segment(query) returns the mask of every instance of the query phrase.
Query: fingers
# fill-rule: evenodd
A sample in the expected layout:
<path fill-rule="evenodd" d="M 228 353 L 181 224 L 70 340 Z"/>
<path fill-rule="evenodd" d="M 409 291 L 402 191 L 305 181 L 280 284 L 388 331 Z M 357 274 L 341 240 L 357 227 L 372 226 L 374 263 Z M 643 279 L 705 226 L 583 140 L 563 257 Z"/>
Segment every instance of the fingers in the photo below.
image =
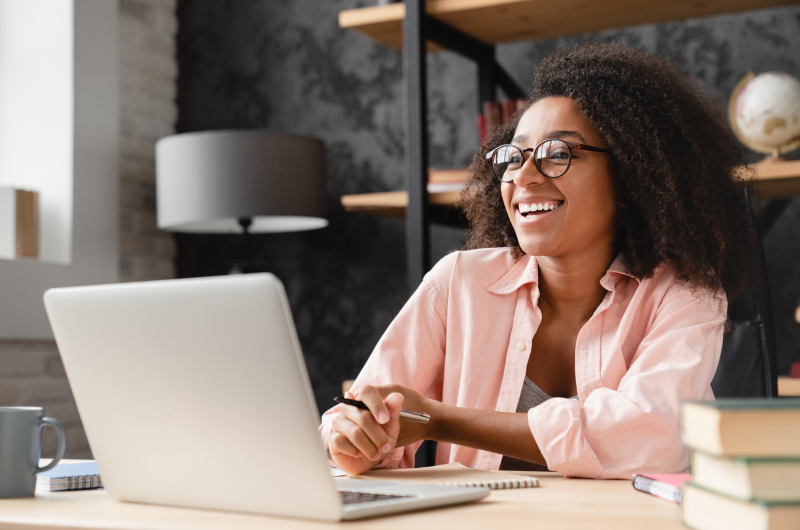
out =
<path fill-rule="evenodd" d="M 398 440 L 400 433 L 400 411 L 405 397 L 399 393 L 393 393 L 386 397 L 385 404 L 390 414 L 390 421 L 383 425 L 383 428 L 387 435 L 396 442 Z"/>
<path fill-rule="evenodd" d="M 345 436 L 338 432 L 334 432 L 329 439 L 329 444 L 328 442 L 329 449 L 332 454 L 337 453 L 341 453 L 357 459 L 363 455 Z"/>
<path fill-rule="evenodd" d="M 333 430 L 345 436 L 354 447 L 373 462 L 382 459 L 382 454 L 391 450 L 392 446 L 388 436 L 383 427 L 376 422 L 371 412 L 344 405 L 340 407 L 340 412 L 334 420 Z"/>
<path fill-rule="evenodd" d="M 396 392 L 391 394 L 386 398 L 384 402 L 387 407 L 391 416 L 395 416 L 399 417 L 400 412 L 404 399 L 404 395 L 398 392 Z"/>
<path fill-rule="evenodd" d="M 390 418 L 389 411 L 385 404 L 382 396 L 377 388 L 372 386 L 367 386 L 360 389 L 359 394 L 359 399 L 368 406 L 370 411 L 377 422 L 382 425 L 388 422 Z"/>
<path fill-rule="evenodd" d="M 350 444 L 356 449 L 356 453 L 360 452 L 364 456 L 374 462 L 380 455 L 379 450 L 362 429 L 348 417 L 342 418 L 342 413 L 340 413 L 340 417 L 334 420 L 334 432 L 347 439 Z M 359 456 L 358 454 L 352 455 L 350 456 Z"/>

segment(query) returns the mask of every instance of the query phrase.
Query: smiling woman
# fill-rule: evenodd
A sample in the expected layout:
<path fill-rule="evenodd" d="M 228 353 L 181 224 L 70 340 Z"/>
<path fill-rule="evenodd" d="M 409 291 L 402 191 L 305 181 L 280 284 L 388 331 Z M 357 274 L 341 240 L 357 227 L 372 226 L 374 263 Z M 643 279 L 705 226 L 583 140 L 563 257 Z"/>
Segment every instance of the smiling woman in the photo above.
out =
<path fill-rule="evenodd" d="M 608 45 L 585 45 L 556 53 L 543 60 L 537 69 L 527 105 L 513 121 L 494 131 L 475 158 L 462 204 L 470 224 L 465 248 L 512 247 L 519 256 L 523 250 L 501 197 L 501 182 L 493 175 L 492 160 L 485 155 L 500 144 L 531 144 L 526 132 L 540 116 L 561 110 L 582 126 L 571 131 L 557 129 L 544 136 L 579 140 L 591 144 L 579 132 L 589 129 L 594 140 L 611 151 L 611 157 L 586 153 L 584 158 L 596 158 L 606 164 L 617 203 L 625 207 L 618 209 L 616 242 L 636 277 L 650 277 L 658 265 L 668 262 L 678 277 L 698 287 L 721 288 L 732 298 L 741 291 L 754 264 L 748 216 L 742 193 L 749 175 L 739 170 L 747 164 L 744 154 L 738 146 L 718 105 L 676 66 L 653 55 L 627 47 Z M 568 99 L 560 109 L 542 99 Z M 541 101 L 547 108 L 527 112 Z M 585 154 L 573 151 L 573 158 Z"/>
<path fill-rule="evenodd" d="M 538 68 L 527 106 L 512 122 L 494 132 L 476 155 L 462 202 L 470 224 L 465 250 L 448 255 L 433 268 L 381 339 L 347 396 L 363 400 L 369 411 L 341 405 L 326 412 L 320 431 L 335 464 L 353 474 L 375 467 L 410 467 L 422 439 L 438 440 L 437 463 L 456 462 L 483 469 L 548 469 L 572 476 L 625 479 L 637 472 L 677 473 L 686 470 L 689 456 L 680 439 L 679 407 L 683 399 L 713 399 L 710 385 L 719 360 L 727 302 L 741 291 L 753 261 L 742 176 L 736 170 L 744 160 L 714 103 L 672 65 L 648 53 L 614 45 L 586 45 L 550 55 Z M 430 414 L 426 426 L 399 420 L 400 407 Z"/>

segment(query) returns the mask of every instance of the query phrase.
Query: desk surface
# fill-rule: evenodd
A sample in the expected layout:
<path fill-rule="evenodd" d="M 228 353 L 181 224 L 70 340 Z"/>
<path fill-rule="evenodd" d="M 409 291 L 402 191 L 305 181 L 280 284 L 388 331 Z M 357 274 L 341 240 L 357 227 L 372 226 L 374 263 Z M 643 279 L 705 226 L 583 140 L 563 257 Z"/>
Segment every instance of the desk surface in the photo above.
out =
<path fill-rule="evenodd" d="M 523 473 L 539 477 L 541 487 L 525 489 L 493 491 L 489 497 L 478 503 L 343 523 L 340 528 L 363 527 L 382 529 L 440 530 L 444 528 L 481 529 L 495 528 L 500 524 L 509 528 L 527 528 L 534 524 L 537 529 L 614 530 L 676 530 L 684 528 L 679 521 L 678 506 L 634 490 L 629 481 L 606 481 L 567 479 L 553 473 Z M 219 529 L 234 530 L 279 528 L 284 529 L 332 528 L 332 524 L 261 516 L 135 504 L 115 501 L 103 490 L 70 492 L 38 492 L 35 498 L 0 500 L 0 527 L 17 529 L 46 528 L 139 529 L 148 530 Z"/>

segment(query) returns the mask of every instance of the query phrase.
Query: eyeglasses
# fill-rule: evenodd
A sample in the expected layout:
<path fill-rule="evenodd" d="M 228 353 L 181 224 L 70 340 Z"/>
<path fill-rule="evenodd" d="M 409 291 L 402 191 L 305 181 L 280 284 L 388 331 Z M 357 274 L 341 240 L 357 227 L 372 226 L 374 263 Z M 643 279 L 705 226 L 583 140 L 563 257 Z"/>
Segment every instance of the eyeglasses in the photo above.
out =
<path fill-rule="evenodd" d="M 582 150 L 607 153 L 612 154 L 610 150 L 567 141 L 558 139 L 547 139 L 538 144 L 535 148 L 521 149 L 513 145 L 505 144 L 497 147 L 486 154 L 486 160 L 491 159 L 494 175 L 502 182 L 509 182 L 513 181 L 517 173 L 524 165 L 531 156 L 537 168 L 542 175 L 551 178 L 559 177 L 566 173 L 570 166 L 573 150 Z M 526 157 L 527 152 L 533 154 Z"/>

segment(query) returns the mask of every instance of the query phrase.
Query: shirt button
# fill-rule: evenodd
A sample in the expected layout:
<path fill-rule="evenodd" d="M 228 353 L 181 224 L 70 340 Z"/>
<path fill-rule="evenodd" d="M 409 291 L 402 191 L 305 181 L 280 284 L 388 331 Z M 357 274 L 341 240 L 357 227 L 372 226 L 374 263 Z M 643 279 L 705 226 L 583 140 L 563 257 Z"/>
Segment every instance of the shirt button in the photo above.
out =
<path fill-rule="evenodd" d="M 522 342 L 518 342 L 516 345 L 516 348 L 520 351 L 526 350 L 525 349 L 526 345 Z"/>
<path fill-rule="evenodd" d="M 615 303 L 614 306 L 615 308 L 619 308 L 619 303 Z"/>

